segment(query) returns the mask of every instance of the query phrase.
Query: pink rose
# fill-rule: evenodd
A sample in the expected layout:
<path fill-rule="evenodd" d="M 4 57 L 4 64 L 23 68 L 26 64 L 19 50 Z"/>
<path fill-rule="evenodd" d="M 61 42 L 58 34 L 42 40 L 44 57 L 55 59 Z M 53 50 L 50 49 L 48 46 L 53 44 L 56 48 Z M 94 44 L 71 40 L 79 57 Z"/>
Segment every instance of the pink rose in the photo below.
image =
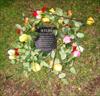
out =
<path fill-rule="evenodd" d="M 80 51 L 77 51 L 77 50 L 73 52 L 72 51 L 72 55 L 75 57 L 80 57 L 80 53 L 81 55 Z"/>
<path fill-rule="evenodd" d="M 64 43 L 66 44 L 71 42 L 71 37 L 66 35 L 63 40 Z"/>

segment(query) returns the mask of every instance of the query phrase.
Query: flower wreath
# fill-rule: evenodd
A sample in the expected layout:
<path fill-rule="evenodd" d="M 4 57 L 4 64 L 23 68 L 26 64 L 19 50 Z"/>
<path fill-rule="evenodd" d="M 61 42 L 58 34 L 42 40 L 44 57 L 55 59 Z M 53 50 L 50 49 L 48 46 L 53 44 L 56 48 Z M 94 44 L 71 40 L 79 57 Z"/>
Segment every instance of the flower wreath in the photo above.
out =
<path fill-rule="evenodd" d="M 61 73 L 59 76 L 61 78 L 65 76 L 65 74 L 61 72 L 65 65 L 68 64 L 75 59 L 75 58 L 80 56 L 84 49 L 79 43 L 80 43 L 80 39 L 84 37 L 84 34 L 79 31 L 81 26 L 82 26 L 82 23 L 74 18 L 72 20 L 72 13 L 70 9 L 67 13 L 63 11 L 63 10 L 59 8 L 53 9 L 54 8 L 48 9 L 47 9 L 45 5 L 42 9 L 34 11 L 31 17 L 31 18 L 26 17 L 24 16 L 23 22 L 24 20 L 24 25 L 22 26 L 18 24 L 16 24 L 17 30 L 17 34 L 19 34 L 17 42 L 14 46 L 15 48 L 8 50 L 9 58 L 13 64 L 22 64 L 24 71 L 27 72 L 33 71 L 36 72 L 40 71 L 42 67 L 46 67 L 52 70 L 52 72 L 54 72 Z M 55 31 L 54 29 L 53 32 L 54 35 L 57 39 L 57 48 L 54 49 L 49 52 L 42 51 L 41 49 L 37 48 L 35 44 L 36 40 L 36 39 L 39 35 L 39 32 L 37 32 L 37 28 L 41 28 L 41 26 L 52 27 L 56 27 Z M 75 71 L 73 67 L 70 69 L 72 73 L 75 73 Z"/>

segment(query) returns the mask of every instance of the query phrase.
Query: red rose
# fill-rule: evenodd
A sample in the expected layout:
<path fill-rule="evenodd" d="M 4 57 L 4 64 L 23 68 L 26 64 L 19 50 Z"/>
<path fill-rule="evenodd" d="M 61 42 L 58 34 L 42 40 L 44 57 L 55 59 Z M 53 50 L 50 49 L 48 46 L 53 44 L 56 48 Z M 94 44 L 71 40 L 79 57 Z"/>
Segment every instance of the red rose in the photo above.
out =
<path fill-rule="evenodd" d="M 34 11 L 33 14 L 34 18 L 35 17 L 38 15 L 37 11 Z"/>
<path fill-rule="evenodd" d="M 43 13 L 46 11 L 47 7 L 45 4 L 41 10 Z"/>
<path fill-rule="evenodd" d="M 72 50 L 72 54 L 74 51 L 77 51 L 77 46 L 73 46 Z"/>
<path fill-rule="evenodd" d="M 18 56 L 19 56 L 19 52 L 17 51 L 20 49 L 16 48 L 14 49 L 15 51 L 15 55 Z"/>
<path fill-rule="evenodd" d="M 21 33 L 21 29 L 19 29 L 17 28 L 16 32 L 19 36 Z"/>

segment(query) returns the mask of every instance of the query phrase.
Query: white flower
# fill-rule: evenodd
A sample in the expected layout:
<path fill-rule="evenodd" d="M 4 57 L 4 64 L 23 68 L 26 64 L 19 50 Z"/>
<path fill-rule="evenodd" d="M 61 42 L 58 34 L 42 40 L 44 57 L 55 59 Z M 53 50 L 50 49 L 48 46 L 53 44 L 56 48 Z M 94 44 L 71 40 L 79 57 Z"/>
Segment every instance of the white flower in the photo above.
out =
<path fill-rule="evenodd" d="M 42 15 L 42 11 L 38 11 L 40 10 L 36 11 L 38 15 L 36 17 L 37 19 L 41 19 L 42 18 L 41 13 Z"/>
<path fill-rule="evenodd" d="M 85 49 L 81 46 L 78 46 L 77 49 L 81 52 L 85 51 L 83 50 Z"/>
<path fill-rule="evenodd" d="M 8 54 L 11 55 L 15 55 L 15 50 L 11 49 L 9 51 L 8 49 Z"/>
<path fill-rule="evenodd" d="M 41 19 L 42 18 L 41 15 L 36 16 L 37 19 Z"/>
<path fill-rule="evenodd" d="M 59 78 L 63 78 L 67 75 L 64 73 L 62 73 L 58 75 Z"/>
<path fill-rule="evenodd" d="M 41 15 L 42 13 L 43 12 L 39 10 L 37 11 L 36 11 L 38 15 Z"/>

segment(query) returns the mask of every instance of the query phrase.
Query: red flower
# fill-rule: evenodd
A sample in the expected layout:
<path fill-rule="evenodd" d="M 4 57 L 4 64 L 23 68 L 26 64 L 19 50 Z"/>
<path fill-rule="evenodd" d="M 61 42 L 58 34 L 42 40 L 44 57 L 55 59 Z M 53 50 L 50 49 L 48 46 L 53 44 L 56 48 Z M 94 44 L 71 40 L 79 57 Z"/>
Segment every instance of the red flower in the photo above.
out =
<path fill-rule="evenodd" d="M 38 16 L 38 15 L 37 11 L 34 11 L 33 14 L 34 17 Z"/>
<path fill-rule="evenodd" d="M 45 4 L 41 10 L 43 13 L 46 11 L 47 7 Z"/>
<path fill-rule="evenodd" d="M 19 56 L 19 52 L 17 51 L 20 49 L 16 48 L 14 49 L 15 51 L 15 55 L 18 56 Z"/>
<path fill-rule="evenodd" d="M 21 29 L 19 29 L 17 28 L 16 32 L 19 36 L 21 33 Z"/>
<path fill-rule="evenodd" d="M 72 50 L 72 54 L 74 51 L 77 51 L 77 46 L 73 46 Z"/>

